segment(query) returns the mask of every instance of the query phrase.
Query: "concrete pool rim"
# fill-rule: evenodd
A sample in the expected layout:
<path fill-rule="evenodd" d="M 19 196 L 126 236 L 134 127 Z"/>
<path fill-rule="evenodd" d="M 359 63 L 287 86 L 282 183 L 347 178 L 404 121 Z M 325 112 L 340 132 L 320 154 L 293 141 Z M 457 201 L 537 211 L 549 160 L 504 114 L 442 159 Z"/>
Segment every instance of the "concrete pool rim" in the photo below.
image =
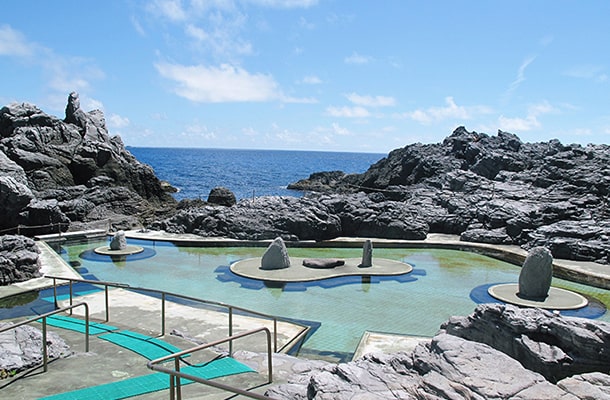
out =
<path fill-rule="evenodd" d="M 319 241 L 309 240 L 285 242 L 287 247 L 317 248 L 342 247 L 362 248 L 364 241 L 368 239 L 373 240 L 373 248 L 430 248 L 467 251 L 478 253 L 516 265 L 521 267 L 527 256 L 528 252 L 517 245 L 502 245 L 461 241 L 459 235 L 429 233 L 426 239 L 422 240 L 390 239 L 358 237 L 340 237 L 328 240 Z M 273 240 L 243 240 L 214 237 L 203 237 L 192 234 L 173 234 L 162 231 L 142 230 L 125 231 L 128 238 L 155 241 L 168 241 L 178 246 L 219 247 L 267 247 Z M 553 276 L 562 279 L 594 287 L 610 290 L 610 268 L 606 265 L 588 261 L 580 261 L 561 259 L 553 259 Z"/>
<path fill-rule="evenodd" d="M 461 241 L 459 235 L 429 233 L 425 240 L 384 239 L 372 238 L 374 248 L 430 248 L 451 249 L 475 252 L 516 265 L 521 266 L 527 256 L 527 251 L 515 245 L 499 245 Z M 93 237 L 107 236 L 108 231 L 100 230 L 65 232 L 60 234 L 40 235 L 34 238 L 39 242 L 38 246 L 44 256 L 40 273 L 43 277 L 0 287 L 0 298 L 6 297 L 33 289 L 52 286 L 52 279 L 44 278 L 45 275 L 80 276 L 51 249 L 54 243 L 59 243 L 71 239 L 87 239 Z M 178 246 L 221 247 L 267 247 L 272 240 L 240 240 L 216 237 L 208 238 L 190 234 L 173 234 L 162 231 L 146 230 L 137 230 L 125 231 L 127 238 L 156 242 L 154 241 L 170 242 Z M 560 259 L 553 259 L 553 276 L 559 278 L 594 287 L 610 290 L 610 268 L 606 265 L 591 262 Z M 323 241 L 312 241 L 286 242 L 287 247 L 353 247 L 362 248 L 363 242 L 370 238 L 356 238 L 341 237 Z"/>

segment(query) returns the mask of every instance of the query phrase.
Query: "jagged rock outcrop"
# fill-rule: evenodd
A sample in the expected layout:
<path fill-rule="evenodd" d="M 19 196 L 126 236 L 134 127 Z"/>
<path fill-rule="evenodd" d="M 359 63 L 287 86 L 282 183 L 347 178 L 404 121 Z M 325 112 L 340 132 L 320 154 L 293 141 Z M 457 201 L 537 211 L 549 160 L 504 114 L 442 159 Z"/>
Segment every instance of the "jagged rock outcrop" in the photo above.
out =
<path fill-rule="evenodd" d="M 606 323 L 559 316 L 537 309 L 526 310 L 512 306 L 480 305 L 470 317 L 453 317 L 430 342 L 418 345 L 412 352 L 401 352 L 393 354 L 369 354 L 355 361 L 341 364 L 299 363 L 286 383 L 273 387 L 266 392 L 268 396 L 279 399 L 441 399 L 504 399 L 508 398 L 529 399 L 610 399 L 607 353 L 610 326 Z M 536 364 L 545 364 L 551 354 L 545 345 L 544 338 L 564 336 L 561 344 L 567 346 L 570 339 L 577 338 L 577 344 L 571 345 L 571 355 L 588 353 L 586 357 L 590 372 L 580 374 L 580 368 L 569 369 L 561 374 L 568 377 L 557 382 L 558 374 L 550 381 L 537 371 L 528 368 L 521 358 L 513 357 L 501 349 L 522 340 L 524 329 L 532 336 L 531 341 L 542 345 L 529 345 L 527 359 L 540 359 Z M 510 323 L 519 327 L 505 332 L 505 323 L 498 328 L 493 326 L 497 319 L 492 311 L 509 314 Z M 458 337 L 454 325 L 463 319 L 470 321 L 470 329 L 460 329 Z M 603 360 L 592 365 L 592 356 L 596 351 Z M 588 350 L 574 350 L 581 345 Z M 488 340 L 478 340 L 486 335 Z"/>
<path fill-rule="evenodd" d="M 399 202 L 379 202 L 371 195 L 361 193 L 354 195 L 313 195 L 300 198 L 269 196 L 241 201 L 232 207 L 197 206 L 178 211 L 172 218 L 155 222 L 151 227 L 174 233 L 192 233 L 204 236 L 221 236 L 238 239 L 260 240 L 281 237 L 285 240 L 324 240 L 342 236 L 362 236 L 413 239 L 424 239 L 428 231 L 428 225 L 417 217 L 416 213 Z"/>
<path fill-rule="evenodd" d="M 494 136 L 469 131 L 460 126 L 440 144 L 413 144 L 393 151 L 361 174 L 343 174 L 336 171 L 320 172 L 289 186 L 294 189 L 346 194 L 361 191 L 376 195 L 380 203 L 395 201 L 429 226 L 429 232 L 461 234 L 462 240 L 501 244 L 517 244 L 527 249 L 538 246 L 549 247 L 554 257 L 610 263 L 610 215 L 608 205 L 610 190 L 610 147 L 606 145 L 563 145 L 557 140 L 541 143 L 524 143 L 515 135 L 500 131 Z"/>
<path fill-rule="evenodd" d="M 234 193 L 227 188 L 223 187 L 214 187 L 210 192 L 208 198 L 208 203 L 216 204 L 224 206 L 232 206 L 236 204 L 236 198 Z"/>
<path fill-rule="evenodd" d="M 0 237 L 0 285 L 8 285 L 13 283 L 26 281 L 40 276 L 40 267 L 39 252 L 38 248 L 33 240 L 24 236 L 14 235 L 4 235 Z"/>
<path fill-rule="evenodd" d="M 0 333 L 0 379 L 4 378 L 9 375 L 17 373 L 32 367 L 38 366 L 43 363 L 42 344 L 42 332 L 33 326 L 25 325 Z M 47 332 L 47 356 L 51 359 L 69 356 L 71 353 L 69 345 L 58 335 L 52 332 Z M 12 323 L 0 323 L 0 329 L 12 325 Z"/>
<path fill-rule="evenodd" d="M 474 313 L 466 317 L 453 317 L 440 327 L 448 333 L 473 341 L 484 343 L 520 361 L 523 366 L 544 376 L 551 382 L 556 382 L 569 376 L 596 371 L 610 372 L 610 324 L 604 322 L 581 318 L 564 318 L 542 309 L 522 309 L 517 307 L 499 304 L 489 304 L 478 306 Z"/>
<path fill-rule="evenodd" d="M 29 103 L 11 104 L 0 109 L 0 197 L 0 206 L 5 212 L 0 220 L 0 232 L 13 229 L 20 224 L 24 227 L 46 226 L 28 230 L 26 234 L 37 234 L 55 232 L 68 229 L 71 225 L 80 228 L 97 220 L 111 219 L 118 228 L 130 228 L 140 220 L 150 218 L 165 208 L 173 208 L 176 204 L 154 173 L 151 167 L 137 161 L 125 148 L 119 136 L 108 136 L 103 113 L 98 110 L 87 112 L 81 110 L 77 93 L 70 93 L 65 120 L 48 115 Z"/>

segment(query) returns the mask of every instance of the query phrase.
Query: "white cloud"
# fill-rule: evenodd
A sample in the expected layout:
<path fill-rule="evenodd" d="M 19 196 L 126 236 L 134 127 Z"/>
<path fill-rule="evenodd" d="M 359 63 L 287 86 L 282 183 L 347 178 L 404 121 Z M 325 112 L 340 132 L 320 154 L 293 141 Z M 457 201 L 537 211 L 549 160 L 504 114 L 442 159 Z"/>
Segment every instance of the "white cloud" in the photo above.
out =
<path fill-rule="evenodd" d="M 545 101 L 545 102 L 534 104 L 528 107 L 528 111 L 526 117 L 522 118 L 516 117 L 511 118 L 501 115 L 498 120 L 499 129 L 512 132 L 521 132 L 533 130 L 542 127 L 538 117 L 545 114 L 556 112 L 557 110 Z"/>
<path fill-rule="evenodd" d="M 85 110 L 104 110 L 104 106 L 102 102 L 96 99 L 90 98 L 88 96 L 84 96 L 84 98 L 81 98 L 81 107 Z"/>
<path fill-rule="evenodd" d="M 199 41 L 205 41 L 209 39 L 210 37 L 204 30 L 192 24 L 188 24 L 185 28 L 185 33 L 189 36 Z"/>
<path fill-rule="evenodd" d="M 536 56 L 530 56 L 523 61 L 519 67 L 516 78 L 510 85 L 506 93 L 506 96 L 510 96 L 521 84 L 521 83 L 525 81 L 525 71 L 530 64 L 535 60 Z"/>
<path fill-rule="evenodd" d="M 167 120 L 168 118 L 166 113 L 164 112 L 155 112 L 150 115 L 150 118 L 154 120 L 159 121 Z"/>
<path fill-rule="evenodd" d="M 248 0 L 248 2 L 261 6 L 276 8 L 307 8 L 318 4 L 318 0 Z"/>
<path fill-rule="evenodd" d="M 271 76 L 262 74 L 251 74 L 247 71 L 239 67 L 223 64 L 218 67 L 201 65 L 187 66 L 178 64 L 158 63 L 155 66 L 160 75 L 176 84 L 173 90 L 177 95 L 196 102 L 257 102 L 281 99 L 282 97 L 277 84 Z"/>
<path fill-rule="evenodd" d="M 369 63 L 372 59 L 371 57 L 362 55 L 356 52 L 349 56 L 344 59 L 344 62 L 348 64 L 364 64 Z"/>
<path fill-rule="evenodd" d="M 181 0 L 157 0 L 149 3 L 147 7 L 148 11 L 158 16 L 166 18 L 173 22 L 177 22 L 186 20 L 188 14 L 187 13 L 182 6 Z"/>
<path fill-rule="evenodd" d="M 246 128 L 242 128 L 242 132 L 245 136 L 250 137 L 255 137 L 259 135 L 259 133 L 255 128 L 251 127 L 244 127 Z"/>
<path fill-rule="evenodd" d="M 145 37 L 147 36 L 146 32 L 139 21 L 135 16 L 132 16 L 130 20 L 135 30 L 140 36 Z"/>
<path fill-rule="evenodd" d="M 335 134 L 339 135 L 344 136 L 350 135 L 350 131 L 346 128 L 342 127 L 337 123 L 333 123 L 332 126 L 332 130 Z"/>
<path fill-rule="evenodd" d="M 304 84 L 314 85 L 321 84 L 322 82 L 322 80 L 318 77 L 314 75 L 308 75 L 310 76 L 305 76 L 300 82 Z"/>
<path fill-rule="evenodd" d="M 13 29 L 7 25 L 2 25 L 0 28 L 0 55 L 20 57 L 27 57 L 32 55 L 36 50 L 36 45 L 28 42 L 24 36 L 20 32 Z"/>
<path fill-rule="evenodd" d="M 336 107 L 330 106 L 332 107 L 327 107 L 326 112 L 329 115 L 335 117 L 358 118 L 364 118 L 370 116 L 369 112 L 366 108 L 358 106 L 354 107 Z"/>
<path fill-rule="evenodd" d="M 126 117 L 121 116 L 117 114 L 111 114 L 107 119 L 107 123 L 109 127 L 114 128 L 121 129 L 119 128 L 124 128 L 130 125 L 130 120 Z"/>
<path fill-rule="evenodd" d="M 205 126 L 198 123 L 193 123 L 193 124 L 186 126 L 181 135 L 190 138 L 209 140 L 213 140 L 217 138 L 216 132 L 211 131 Z"/>
<path fill-rule="evenodd" d="M 395 105 L 395 100 L 393 97 L 383 96 L 367 96 L 359 95 L 355 93 L 351 93 L 346 95 L 349 101 L 357 105 L 369 107 L 386 107 Z"/>
<path fill-rule="evenodd" d="M 7 25 L 1 25 L 0 30 L 0 56 L 10 57 L 25 64 L 29 68 L 38 69 L 43 82 L 42 87 L 48 91 L 46 105 L 53 110 L 60 110 L 65 107 L 67 95 L 72 91 L 83 92 L 91 90 L 91 82 L 105 78 L 105 74 L 91 59 L 75 56 L 58 54 L 53 50 L 34 42 L 29 41 L 23 34 Z M 85 107 L 87 98 L 86 94 L 81 93 L 81 104 Z M 89 99 L 91 105 L 96 106 L 95 100 Z"/>
<path fill-rule="evenodd" d="M 92 60 L 80 57 L 63 56 L 57 55 L 52 50 L 44 49 L 41 53 L 45 61 L 40 63 L 48 76 L 48 86 L 52 89 L 64 95 L 73 91 L 86 91 L 91 89 L 91 81 L 96 80 L 100 80 L 105 77 L 105 73 L 94 64 Z"/>
<path fill-rule="evenodd" d="M 504 131 L 515 132 L 519 132 L 528 131 L 540 127 L 540 123 L 536 116 L 530 115 L 524 118 L 513 118 L 505 117 L 501 115 L 498 120 L 499 129 Z"/>
<path fill-rule="evenodd" d="M 455 119 L 464 120 L 471 119 L 474 114 L 485 114 L 490 112 L 490 108 L 483 106 L 475 106 L 471 107 L 459 106 L 455 103 L 453 97 L 449 96 L 445 98 L 446 107 L 430 107 L 426 109 L 420 109 L 405 113 L 404 116 L 422 124 L 429 124 L 448 119 Z"/>
<path fill-rule="evenodd" d="M 583 79 L 593 80 L 599 82 L 606 82 L 608 79 L 608 75 L 604 71 L 604 67 L 597 65 L 579 65 L 571 68 L 565 71 L 563 75 L 574 78 Z"/>

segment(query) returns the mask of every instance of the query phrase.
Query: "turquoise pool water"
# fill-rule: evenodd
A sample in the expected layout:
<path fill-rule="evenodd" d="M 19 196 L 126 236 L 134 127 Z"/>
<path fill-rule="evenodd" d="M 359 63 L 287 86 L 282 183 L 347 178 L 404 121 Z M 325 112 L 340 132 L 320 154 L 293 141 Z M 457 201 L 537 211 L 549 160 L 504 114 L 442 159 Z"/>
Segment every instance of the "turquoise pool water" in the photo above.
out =
<path fill-rule="evenodd" d="M 374 249 L 374 257 L 393 259 L 413 264 L 413 273 L 397 277 L 372 277 L 370 282 L 359 277 L 330 279 L 309 284 L 287 284 L 282 287 L 267 286 L 261 282 L 238 277 L 230 272 L 228 265 L 240 259 L 263 256 L 265 248 L 216 248 L 178 247 L 166 242 L 128 241 L 146 248 L 146 252 L 154 255 L 146 259 L 112 262 L 106 257 L 80 257 L 93 248 L 107 244 L 106 240 L 63 246 L 62 257 L 85 277 L 162 290 L 231 304 L 282 317 L 316 322 L 321 325 L 302 347 L 303 354 L 328 352 L 343 355 L 352 355 L 364 331 L 433 336 L 441 324 L 453 315 L 466 315 L 472 312 L 486 285 L 518 281 L 519 267 L 478 254 L 451 250 L 409 249 Z M 296 257 L 360 257 L 362 249 L 313 249 L 289 248 L 289 255 Z M 591 296 L 608 306 L 610 302 L 610 291 L 554 279 L 553 285 Z M 610 322 L 607 312 L 599 318 Z"/>

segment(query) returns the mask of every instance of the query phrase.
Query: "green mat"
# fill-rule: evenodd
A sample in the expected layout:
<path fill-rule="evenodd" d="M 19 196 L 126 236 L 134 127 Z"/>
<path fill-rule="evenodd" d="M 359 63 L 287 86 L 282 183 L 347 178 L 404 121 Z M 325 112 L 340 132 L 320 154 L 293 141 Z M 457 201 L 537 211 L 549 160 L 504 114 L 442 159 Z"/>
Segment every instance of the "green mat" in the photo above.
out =
<path fill-rule="evenodd" d="M 161 340 L 130 331 L 124 330 L 124 331 L 108 333 L 103 335 L 100 335 L 99 338 L 118 345 L 137 353 L 150 360 L 152 360 L 166 356 L 170 354 L 182 351 L 181 349 L 171 344 Z"/>
<path fill-rule="evenodd" d="M 53 315 L 46 318 L 47 324 L 53 326 L 78 332 L 85 333 L 86 320 L 74 318 L 61 315 Z M 111 332 L 116 330 L 119 328 L 99 323 L 89 321 L 89 333 L 92 335 Z M 37 321 L 42 323 L 42 318 Z"/>
<path fill-rule="evenodd" d="M 99 400 L 122 399 L 162 390 L 169 388 L 169 375 L 161 373 L 155 373 L 124 380 L 58 394 L 42 398 L 42 399 L 63 400 Z M 199 377 L 205 379 L 212 379 L 224 376 L 249 372 L 256 372 L 249 367 L 231 358 L 226 357 L 217 359 L 205 364 L 180 368 L 183 373 Z M 181 379 L 182 385 L 192 384 L 193 381 Z"/>

